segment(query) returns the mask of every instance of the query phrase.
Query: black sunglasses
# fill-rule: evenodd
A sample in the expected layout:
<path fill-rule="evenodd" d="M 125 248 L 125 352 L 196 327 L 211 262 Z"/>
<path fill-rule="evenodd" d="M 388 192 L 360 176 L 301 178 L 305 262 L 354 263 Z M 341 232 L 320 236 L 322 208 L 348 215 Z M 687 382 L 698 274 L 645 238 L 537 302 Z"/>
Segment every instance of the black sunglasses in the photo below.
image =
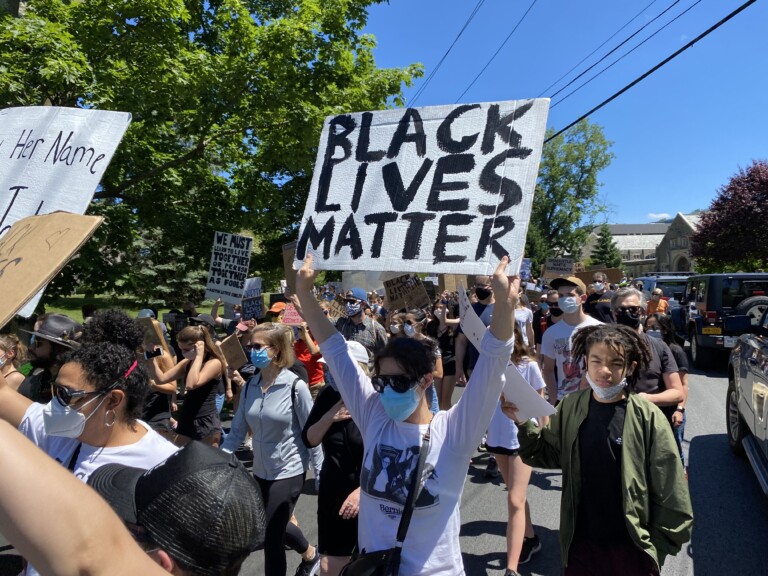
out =
<path fill-rule="evenodd" d="M 272 347 L 271 346 L 259 344 L 260 343 L 255 343 L 257 344 L 249 344 L 243 347 L 249 351 L 259 351 L 263 349 L 267 349 Z"/>
<path fill-rule="evenodd" d="M 623 306 L 616 309 L 620 312 L 623 312 L 628 313 L 632 315 L 639 315 L 643 309 L 639 306 Z"/>
<path fill-rule="evenodd" d="M 406 392 L 418 384 L 418 381 L 414 381 L 411 376 L 403 375 L 376 375 L 371 378 L 371 382 L 375 390 L 382 394 L 386 386 L 391 387 L 395 392 L 402 393 Z"/>
<path fill-rule="evenodd" d="M 54 382 L 52 385 L 54 394 L 58 401 L 64 406 L 69 406 L 73 400 L 91 395 L 105 393 L 106 391 L 96 391 L 74 390 L 58 384 Z"/>

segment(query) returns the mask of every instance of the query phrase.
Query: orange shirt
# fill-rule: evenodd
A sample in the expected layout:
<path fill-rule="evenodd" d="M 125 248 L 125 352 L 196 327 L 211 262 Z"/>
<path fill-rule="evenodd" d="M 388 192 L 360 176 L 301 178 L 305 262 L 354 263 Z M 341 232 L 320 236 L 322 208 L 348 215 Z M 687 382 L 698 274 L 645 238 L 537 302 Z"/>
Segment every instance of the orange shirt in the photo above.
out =
<path fill-rule="evenodd" d="M 661 298 L 658 301 L 652 298 L 647 304 L 647 315 L 649 316 L 655 313 L 663 314 L 667 314 L 669 307 L 668 301 Z"/>

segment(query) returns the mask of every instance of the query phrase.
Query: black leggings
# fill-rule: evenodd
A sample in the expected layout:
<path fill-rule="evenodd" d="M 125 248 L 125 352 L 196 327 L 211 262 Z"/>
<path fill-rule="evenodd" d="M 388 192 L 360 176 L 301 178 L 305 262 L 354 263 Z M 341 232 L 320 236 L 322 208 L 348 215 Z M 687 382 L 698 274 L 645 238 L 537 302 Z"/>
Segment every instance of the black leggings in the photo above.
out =
<path fill-rule="evenodd" d="M 264 545 L 265 561 L 265 576 L 285 576 L 287 568 L 285 550 L 285 545 L 302 555 L 308 550 L 309 544 L 299 527 L 290 522 L 291 515 L 303 487 L 305 478 L 305 473 L 293 477 L 277 480 L 265 480 L 255 476 L 256 480 L 260 486 L 265 507 L 266 523 L 266 533 Z"/>

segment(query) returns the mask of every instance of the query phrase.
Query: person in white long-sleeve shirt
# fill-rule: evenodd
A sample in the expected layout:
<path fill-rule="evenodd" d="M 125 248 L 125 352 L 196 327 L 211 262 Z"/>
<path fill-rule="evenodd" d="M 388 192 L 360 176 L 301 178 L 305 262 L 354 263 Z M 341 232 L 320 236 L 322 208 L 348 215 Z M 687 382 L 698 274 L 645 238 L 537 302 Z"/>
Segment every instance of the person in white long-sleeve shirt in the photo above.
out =
<path fill-rule="evenodd" d="M 253 432 L 253 474 L 261 489 L 264 500 L 267 522 L 265 544 L 265 575 L 270 576 L 284 576 L 286 572 L 285 544 L 302 555 L 302 567 L 308 574 L 321 559 L 314 546 L 310 545 L 299 528 L 289 520 L 302 489 L 310 461 L 317 477 L 322 467 L 323 454 L 320 447 L 307 449 L 300 437 L 312 407 L 308 384 L 287 369 L 294 364 L 294 354 L 289 327 L 276 324 L 262 324 L 253 329 L 248 349 L 252 363 L 259 371 L 244 386 L 230 432 L 221 448 L 231 452 L 237 449 L 249 429 Z"/>
<path fill-rule="evenodd" d="M 345 404 L 361 431 L 365 445 L 359 511 L 359 547 L 369 552 L 388 549 L 395 545 L 397 531 L 424 434 L 430 430 L 430 444 L 421 480 L 423 484 L 402 549 L 399 575 L 464 575 L 459 543 L 460 501 L 468 462 L 490 421 L 504 384 L 504 372 L 510 360 L 515 306 L 519 290 L 519 278 L 510 279 L 504 273 L 509 260 L 503 258 L 493 277 L 496 305 L 490 327 L 482 341 L 479 360 L 463 395 L 456 406 L 432 416 L 424 392 L 433 380 L 434 354 L 420 342 L 410 339 L 393 339 L 374 359 L 374 377 L 367 377 L 349 354 L 344 340 L 326 319 L 312 293 L 315 272 L 312 268 L 312 257 L 308 256 L 297 276 L 297 294 L 306 320 L 333 375 Z"/>

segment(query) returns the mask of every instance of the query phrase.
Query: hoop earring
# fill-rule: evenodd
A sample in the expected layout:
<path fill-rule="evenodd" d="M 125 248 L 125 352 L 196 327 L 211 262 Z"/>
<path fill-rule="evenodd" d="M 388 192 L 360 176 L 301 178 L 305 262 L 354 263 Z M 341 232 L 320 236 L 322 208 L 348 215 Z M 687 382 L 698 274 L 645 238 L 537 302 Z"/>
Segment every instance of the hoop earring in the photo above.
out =
<path fill-rule="evenodd" d="M 109 427 L 113 427 L 116 421 L 116 414 L 114 410 L 110 408 L 105 414 L 105 426 Z M 108 421 L 108 417 L 111 412 L 112 415 L 111 422 Z"/>

